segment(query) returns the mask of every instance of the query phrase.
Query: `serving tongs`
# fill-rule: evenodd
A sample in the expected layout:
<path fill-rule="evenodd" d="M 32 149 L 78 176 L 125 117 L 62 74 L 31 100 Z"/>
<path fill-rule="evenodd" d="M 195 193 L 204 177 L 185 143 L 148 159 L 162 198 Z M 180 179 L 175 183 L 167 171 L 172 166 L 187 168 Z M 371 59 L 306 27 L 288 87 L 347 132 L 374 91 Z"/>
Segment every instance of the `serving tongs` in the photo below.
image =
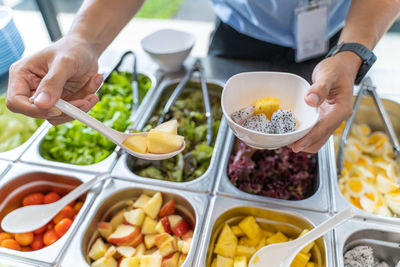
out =
<path fill-rule="evenodd" d="M 131 55 L 132 55 L 133 59 L 132 66 L 131 75 L 132 73 L 132 84 L 131 82 L 132 89 L 133 101 L 131 110 L 131 114 L 137 110 L 139 106 L 139 90 L 138 85 L 137 66 L 137 58 L 136 54 L 132 51 L 129 50 L 124 53 L 117 64 L 113 69 L 113 70 L 117 70 L 123 63 L 126 56 Z"/>
<path fill-rule="evenodd" d="M 209 98 L 207 84 L 205 75 L 203 67 L 199 59 L 197 59 L 193 66 L 189 70 L 181 81 L 174 90 L 167 102 L 165 106 L 157 124 L 158 125 L 163 122 L 166 115 L 170 110 L 170 109 L 181 94 L 183 90 L 187 84 L 191 79 L 194 73 L 198 71 L 200 80 L 203 97 L 204 106 L 205 112 L 207 119 L 207 134 L 206 138 L 207 142 L 207 145 L 211 145 L 213 138 L 213 122 L 211 110 L 211 106 Z M 185 154 L 185 157 L 189 157 L 192 152 Z"/>
<path fill-rule="evenodd" d="M 391 143 L 393 147 L 395 159 L 399 169 L 400 163 L 400 147 L 399 142 L 394 129 L 387 112 L 376 91 L 376 87 L 372 83 L 371 77 L 366 77 L 363 81 L 361 85 L 353 107 L 354 111 L 352 116 L 348 120 L 345 127 L 341 138 L 338 155 L 338 174 L 340 175 L 344 165 L 344 148 L 358 109 L 363 95 L 368 95 L 372 97 L 385 126 L 386 133 L 388 134 Z"/>

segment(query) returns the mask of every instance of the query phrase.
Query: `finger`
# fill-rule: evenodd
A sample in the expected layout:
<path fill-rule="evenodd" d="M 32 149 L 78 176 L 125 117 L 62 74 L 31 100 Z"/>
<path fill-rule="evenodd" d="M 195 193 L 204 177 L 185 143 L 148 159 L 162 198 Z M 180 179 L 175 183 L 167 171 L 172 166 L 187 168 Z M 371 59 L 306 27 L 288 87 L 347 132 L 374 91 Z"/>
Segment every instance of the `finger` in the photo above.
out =
<path fill-rule="evenodd" d="M 306 95 L 304 99 L 307 104 L 311 106 L 316 107 L 320 106 L 323 102 L 328 96 L 330 92 L 333 88 L 336 80 L 336 74 L 331 72 L 320 68 L 315 68 L 313 75 L 313 83 Z"/>
<path fill-rule="evenodd" d="M 328 110 L 326 114 L 321 117 L 317 123 L 309 133 L 301 139 L 292 144 L 292 149 L 294 152 L 298 152 L 302 151 L 316 153 L 323 144 L 328 140 L 330 136 L 337 127 L 346 119 L 351 115 L 351 108 L 349 109 L 345 108 L 344 105 L 336 104 Z"/>
<path fill-rule="evenodd" d="M 69 103 L 77 107 L 82 110 L 82 111 L 87 112 L 98 102 L 98 98 L 96 95 L 92 94 L 86 97 L 87 98 L 71 101 Z M 74 119 L 64 114 L 61 115 L 59 114 L 55 116 L 49 116 L 48 119 L 49 122 L 54 125 L 58 125 L 72 120 Z"/>
<path fill-rule="evenodd" d="M 34 104 L 40 109 L 47 110 L 54 106 L 55 104 L 61 96 L 64 86 L 66 82 L 73 74 L 75 70 L 73 64 L 72 59 L 64 57 L 60 59 L 55 59 L 53 63 L 52 63 L 48 72 L 41 81 L 35 93 L 32 98 Z"/>
<path fill-rule="evenodd" d="M 70 100 L 82 99 L 91 94 L 94 94 L 101 85 L 103 81 L 103 76 L 100 74 L 95 74 L 87 81 L 85 85 L 81 87 L 78 91 L 74 92 L 73 90 L 64 90 L 62 96 L 63 99 Z"/>

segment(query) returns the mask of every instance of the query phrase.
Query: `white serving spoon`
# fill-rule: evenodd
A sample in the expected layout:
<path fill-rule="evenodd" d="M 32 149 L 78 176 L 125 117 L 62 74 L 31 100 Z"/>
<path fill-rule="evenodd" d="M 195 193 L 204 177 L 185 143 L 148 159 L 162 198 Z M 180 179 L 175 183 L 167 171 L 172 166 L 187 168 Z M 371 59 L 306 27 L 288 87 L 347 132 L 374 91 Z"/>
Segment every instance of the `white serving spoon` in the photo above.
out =
<path fill-rule="evenodd" d="M 11 212 L 4 217 L 1 223 L 1 227 L 4 231 L 12 233 L 24 233 L 33 231 L 40 228 L 45 225 L 54 218 L 54 216 L 70 203 L 79 197 L 91 188 L 95 184 L 111 176 L 108 174 L 100 174 L 93 178 L 87 182 L 83 183 L 62 198 L 55 202 L 48 204 L 36 205 L 32 205 L 19 208 Z"/>
<path fill-rule="evenodd" d="M 55 106 L 67 115 L 79 121 L 93 129 L 103 135 L 126 151 L 133 156 L 139 158 L 149 160 L 162 160 L 170 158 L 175 156 L 179 153 L 182 152 L 185 147 L 185 141 L 179 150 L 169 153 L 162 154 L 158 154 L 148 153 L 144 154 L 133 151 L 124 145 L 123 146 L 123 142 L 129 137 L 135 135 L 142 135 L 146 137 L 147 133 L 139 133 L 129 134 L 120 132 L 113 129 L 107 126 L 71 104 L 61 99 L 59 99 Z"/>
<path fill-rule="evenodd" d="M 265 246 L 256 252 L 251 259 L 248 266 L 251 267 L 271 266 L 278 267 L 290 267 L 291 264 L 296 255 L 307 245 L 320 237 L 331 230 L 337 227 L 344 222 L 351 218 L 355 215 L 354 211 L 352 207 L 348 207 L 334 216 L 322 223 L 320 225 L 313 229 L 303 236 L 291 241 L 283 243 L 273 244 Z"/>

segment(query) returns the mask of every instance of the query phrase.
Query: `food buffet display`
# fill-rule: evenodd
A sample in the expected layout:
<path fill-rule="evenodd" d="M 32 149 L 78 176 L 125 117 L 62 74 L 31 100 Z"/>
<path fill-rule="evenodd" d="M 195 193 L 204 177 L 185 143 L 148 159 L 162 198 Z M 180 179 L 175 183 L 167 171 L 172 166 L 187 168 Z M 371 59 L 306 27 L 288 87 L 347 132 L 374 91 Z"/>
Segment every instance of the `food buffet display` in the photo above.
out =
<path fill-rule="evenodd" d="M 393 152 L 380 119 L 369 98 L 364 96 L 345 149 L 345 168 L 337 171 L 335 147 L 344 127 L 339 128 L 318 154 L 294 153 L 288 148 L 272 150 L 256 150 L 236 139 L 222 116 L 220 101 L 223 80 L 208 80 L 207 84 L 212 108 L 214 141 L 208 146 L 206 142 L 207 123 L 199 79 L 193 78 L 166 116 L 177 129 L 177 134 L 185 137 L 186 149 L 176 157 L 164 161 L 150 162 L 133 158 L 125 153 L 118 153 L 118 148 L 103 137 L 75 121 L 52 128 L 47 125 L 38 128 L 20 155 L 14 161 L 0 161 L 0 219 L 13 210 L 23 205 L 49 203 L 61 197 L 81 183 L 87 181 L 100 172 L 110 172 L 111 176 L 93 188 L 84 196 L 65 207 L 48 225 L 31 233 L 19 234 L 0 232 L 0 261 L 19 263 L 24 266 L 160 267 L 192 266 L 211 267 L 245 267 L 255 251 L 265 245 L 295 239 L 347 206 L 355 206 L 356 217 L 304 248 L 296 257 L 291 267 L 375 266 L 394 267 L 400 259 L 399 242 L 400 189 L 397 183 L 399 175 Z M 175 75 L 165 74 L 162 79 L 155 80 L 151 74 L 138 76 L 143 104 L 131 115 L 132 98 L 131 77 L 127 72 L 115 70 L 110 75 L 99 92 L 100 102 L 89 114 L 121 131 L 147 131 L 156 127 L 164 106 L 180 79 Z M 400 133 L 399 100 L 382 99 L 396 130 Z"/>

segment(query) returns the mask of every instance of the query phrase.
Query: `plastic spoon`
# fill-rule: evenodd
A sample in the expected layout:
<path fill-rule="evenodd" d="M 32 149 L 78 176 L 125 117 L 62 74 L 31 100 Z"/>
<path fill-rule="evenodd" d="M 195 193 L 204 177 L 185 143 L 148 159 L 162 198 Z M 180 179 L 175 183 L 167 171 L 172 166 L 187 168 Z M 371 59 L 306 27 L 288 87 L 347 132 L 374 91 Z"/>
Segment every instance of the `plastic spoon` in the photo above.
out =
<path fill-rule="evenodd" d="M 62 198 L 57 201 L 50 204 L 36 205 L 32 205 L 19 208 L 11 212 L 4 217 L 1 223 L 1 226 L 4 231 L 12 233 L 24 233 L 33 231 L 40 228 L 45 225 L 54 218 L 54 216 L 70 203 L 79 197 L 87 191 L 94 185 L 99 182 L 111 176 L 108 174 L 100 174 L 88 181 L 80 185 L 73 190 Z"/>
<path fill-rule="evenodd" d="M 144 154 L 133 151 L 124 145 L 123 146 L 123 142 L 129 137 L 135 135 L 142 135 L 146 137 L 147 133 L 136 133 L 132 134 L 124 133 L 117 131 L 107 126 L 91 116 L 67 102 L 61 99 L 54 105 L 64 113 L 90 127 L 106 137 L 113 142 L 119 146 L 133 156 L 139 158 L 149 160 L 162 160 L 170 158 L 175 156 L 182 151 L 185 147 L 185 141 L 179 150 L 169 153 L 162 154 L 158 154 L 148 153 Z"/>
<path fill-rule="evenodd" d="M 352 207 L 348 207 L 336 215 L 332 217 L 315 228 L 303 236 L 296 239 L 288 242 L 268 245 L 262 248 L 255 253 L 251 259 L 248 266 L 251 267 L 272 266 L 277 267 L 289 267 L 296 255 L 307 245 L 320 237 L 331 230 L 337 227 L 341 224 L 354 216 L 354 211 Z"/>

